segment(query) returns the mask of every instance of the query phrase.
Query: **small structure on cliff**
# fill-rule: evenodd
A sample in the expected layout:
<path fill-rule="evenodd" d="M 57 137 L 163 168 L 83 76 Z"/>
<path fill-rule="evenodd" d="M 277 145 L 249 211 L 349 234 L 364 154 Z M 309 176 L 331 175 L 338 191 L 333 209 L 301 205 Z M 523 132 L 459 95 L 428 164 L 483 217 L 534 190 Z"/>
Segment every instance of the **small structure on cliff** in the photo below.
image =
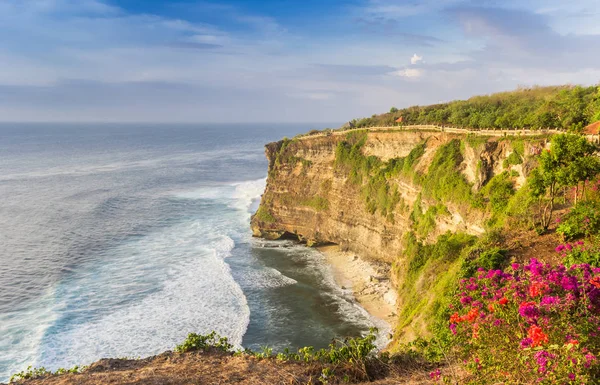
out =
<path fill-rule="evenodd" d="M 584 135 L 586 135 L 591 141 L 595 142 L 599 142 L 600 140 L 600 121 L 591 124 L 585 127 L 583 130 Z"/>

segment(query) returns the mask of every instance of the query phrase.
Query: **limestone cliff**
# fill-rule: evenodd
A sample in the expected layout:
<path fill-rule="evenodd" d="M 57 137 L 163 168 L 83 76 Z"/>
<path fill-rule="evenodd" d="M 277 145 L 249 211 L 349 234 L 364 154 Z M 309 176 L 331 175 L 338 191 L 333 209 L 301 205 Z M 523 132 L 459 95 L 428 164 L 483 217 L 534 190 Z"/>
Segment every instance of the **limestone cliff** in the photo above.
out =
<path fill-rule="evenodd" d="M 387 190 L 376 194 L 398 192 L 396 203 L 385 215 L 368 208 L 364 181 L 355 183 L 350 172 L 336 161 L 336 152 L 341 144 L 348 141 L 349 134 L 344 132 L 331 135 L 311 136 L 271 143 L 266 146 L 266 154 L 269 161 L 269 171 L 266 189 L 259 210 L 252 220 L 252 228 L 255 236 L 276 239 L 283 237 L 296 237 L 310 245 L 333 243 L 363 256 L 392 263 L 402 253 L 404 233 L 410 228 L 412 209 L 418 199 L 423 211 L 441 201 L 447 208 L 446 215 L 437 215 L 435 227 L 426 238 L 433 239 L 439 234 L 447 231 L 477 234 L 484 232 L 486 212 L 461 203 L 427 198 L 423 191 L 424 186 L 415 181 L 414 174 L 426 175 L 438 149 L 452 141 L 460 143 L 461 157 L 458 169 L 475 192 L 493 177 L 507 169 L 514 175 L 517 188 L 522 182 L 529 166 L 526 161 L 507 165 L 506 161 L 515 150 L 512 141 L 501 138 L 469 137 L 465 135 L 431 131 L 364 131 L 366 139 L 360 150 L 366 158 L 381 161 L 381 168 L 397 159 L 406 158 L 419 146 L 425 147 L 408 175 L 402 173 L 389 177 Z M 526 146 L 521 142 L 522 159 L 545 144 L 543 139 L 529 139 Z"/>

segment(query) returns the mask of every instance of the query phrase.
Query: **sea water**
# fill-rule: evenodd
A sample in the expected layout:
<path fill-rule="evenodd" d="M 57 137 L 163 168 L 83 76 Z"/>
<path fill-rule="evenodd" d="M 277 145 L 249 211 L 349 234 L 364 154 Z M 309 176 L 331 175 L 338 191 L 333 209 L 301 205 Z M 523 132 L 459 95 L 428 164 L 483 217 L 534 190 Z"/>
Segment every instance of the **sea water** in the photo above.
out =
<path fill-rule="evenodd" d="M 5 124 L 0 126 L 0 382 L 7 381 L 10 375 L 31 365 L 51 369 L 88 364 L 103 357 L 144 357 L 172 349 L 191 332 L 207 333 L 213 330 L 229 338 L 236 346 L 257 349 L 267 345 L 275 350 L 311 345 L 322 347 L 335 337 L 359 335 L 378 323 L 353 301 L 350 292 L 337 286 L 322 254 L 289 241 L 274 242 L 252 238 L 248 223 L 265 185 L 267 165 L 263 144 L 315 128 L 305 125 L 261 125 Z"/>

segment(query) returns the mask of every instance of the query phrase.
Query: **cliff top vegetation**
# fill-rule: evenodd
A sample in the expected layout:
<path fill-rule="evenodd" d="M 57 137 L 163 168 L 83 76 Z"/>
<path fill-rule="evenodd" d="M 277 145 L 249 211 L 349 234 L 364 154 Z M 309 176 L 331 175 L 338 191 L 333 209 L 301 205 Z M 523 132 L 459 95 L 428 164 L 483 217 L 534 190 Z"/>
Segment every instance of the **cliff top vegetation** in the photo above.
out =
<path fill-rule="evenodd" d="M 395 121 L 402 116 L 402 125 L 426 125 L 431 124 L 476 129 L 551 129 L 578 130 L 600 119 L 600 86 L 553 86 L 547 87 L 522 88 L 513 91 L 473 97 L 466 100 L 458 100 L 445 103 L 426 106 L 416 106 L 400 109 L 392 107 L 388 113 L 377 114 L 370 117 L 355 119 L 349 123 L 349 127 L 359 128 L 368 127 L 383 127 L 400 125 Z"/>

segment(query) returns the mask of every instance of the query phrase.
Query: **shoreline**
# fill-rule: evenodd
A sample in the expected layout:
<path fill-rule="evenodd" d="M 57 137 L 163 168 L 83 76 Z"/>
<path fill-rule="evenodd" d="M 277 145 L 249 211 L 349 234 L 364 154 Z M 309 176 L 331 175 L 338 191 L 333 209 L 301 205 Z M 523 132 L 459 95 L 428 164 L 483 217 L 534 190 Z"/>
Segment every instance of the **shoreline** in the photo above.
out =
<path fill-rule="evenodd" d="M 389 267 L 364 260 L 355 253 L 341 251 L 339 245 L 329 245 L 316 247 L 325 257 L 332 270 L 336 283 L 344 289 L 351 290 L 356 301 L 361 306 L 373 317 L 386 323 L 393 334 L 397 321 L 397 293 L 389 278 Z"/>

